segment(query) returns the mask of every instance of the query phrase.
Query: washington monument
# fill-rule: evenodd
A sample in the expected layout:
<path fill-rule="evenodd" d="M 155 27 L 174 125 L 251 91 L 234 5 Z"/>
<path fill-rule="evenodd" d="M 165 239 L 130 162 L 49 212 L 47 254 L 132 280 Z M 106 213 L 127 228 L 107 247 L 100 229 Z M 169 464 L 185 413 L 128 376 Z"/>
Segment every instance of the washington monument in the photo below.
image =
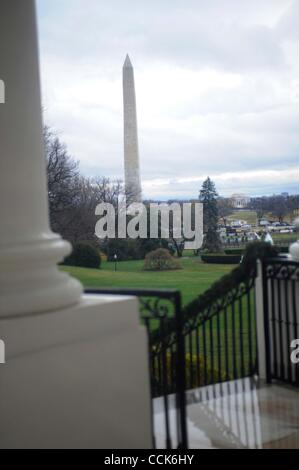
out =
<path fill-rule="evenodd" d="M 141 202 L 142 198 L 141 181 L 140 176 L 139 157 L 138 140 L 137 119 L 136 102 L 134 76 L 134 71 L 129 57 L 127 54 L 123 69 L 123 89 L 124 111 L 124 156 L 125 178 L 125 183 L 127 198 L 130 203 L 135 202 Z"/>

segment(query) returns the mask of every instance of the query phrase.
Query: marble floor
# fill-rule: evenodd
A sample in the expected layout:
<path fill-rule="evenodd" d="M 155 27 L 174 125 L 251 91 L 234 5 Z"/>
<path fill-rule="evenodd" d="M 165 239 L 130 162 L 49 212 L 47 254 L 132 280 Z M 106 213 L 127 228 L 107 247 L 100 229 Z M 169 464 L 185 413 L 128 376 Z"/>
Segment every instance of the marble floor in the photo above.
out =
<path fill-rule="evenodd" d="M 220 448 L 258 449 L 265 448 L 277 448 L 281 449 L 294 448 L 299 448 L 299 389 L 278 384 L 267 385 L 252 378 L 248 378 L 240 380 L 204 387 L 187 393 L 187 419 L 189 442 L 189 448 L 199 449 Z M 163 412 L 163 403 L 162 399 L 156 399 L 154 405 L 155 418 L 154 423 L 158 449 L 165 446 L 165 416 Z M 173 445 L 176 444 L 175 430 L 176 416 L 174 405 L 174 397 L 169 397 L 170 409 L 169 419 Z"/>

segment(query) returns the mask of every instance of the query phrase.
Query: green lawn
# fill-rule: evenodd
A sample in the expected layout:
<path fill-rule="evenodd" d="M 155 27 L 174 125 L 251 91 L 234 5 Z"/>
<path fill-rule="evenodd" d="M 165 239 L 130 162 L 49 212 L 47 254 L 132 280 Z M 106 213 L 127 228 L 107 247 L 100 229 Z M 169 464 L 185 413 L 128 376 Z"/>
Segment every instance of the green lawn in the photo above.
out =
<path fill-rule="evenodd" d="M 294 242 L 299 238 L 299 234 L 297 233 L 287 233 L 283 234 L 279 233 L 271 232 L 271 235 L 274 241 L 277 240 L 281 242 L 289 243 L 290 242 Z"/>
<path fill-rule="evenodd" d="M 239 210 L 235 211 L 227 217 L 228 222 L 229 221 L 238 220 L 246 220 L 248 224 L 255 225 L 257 224 L 257 214 L 255 211 L 247 210 L 243 209 L 245 210 Z"/>
<path fill-rule="evenodd" d="M 182 293 L 183 304 L 186 304 L 209 288 L 214 282 L 232 270 L 234 266 L 230 265 L 222 265 L 202 264 L 195 256 L 180 260 L 183 269 L 174 271 L 158 272 L 147 272 L 143 271 L 143 261 L 133 261 L 119 262 L 117 266 L 117 272 L 114 271 L 114 263 L 103 262 L 101 270 L 71 267 L 61 267 L 61 269 L 69 273 L 80 280 L 85 287 L 97 288 L 108 288 L 112 287 L 129 288 L 174 288 L 180 290 Z"/>

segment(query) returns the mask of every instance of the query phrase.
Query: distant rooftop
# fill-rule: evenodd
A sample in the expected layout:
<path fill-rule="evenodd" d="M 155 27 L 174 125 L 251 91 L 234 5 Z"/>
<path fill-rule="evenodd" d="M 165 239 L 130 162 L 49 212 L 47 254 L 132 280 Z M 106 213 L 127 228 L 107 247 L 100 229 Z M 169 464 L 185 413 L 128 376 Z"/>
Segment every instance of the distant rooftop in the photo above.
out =
<path fill-rule="evenodd" d="M 236 198 L 246 198 L 246 199 L 250 198 L 249 196 L 243 193 L 235 193 L 231 195 L 232 200 L 233 199 Z"/>

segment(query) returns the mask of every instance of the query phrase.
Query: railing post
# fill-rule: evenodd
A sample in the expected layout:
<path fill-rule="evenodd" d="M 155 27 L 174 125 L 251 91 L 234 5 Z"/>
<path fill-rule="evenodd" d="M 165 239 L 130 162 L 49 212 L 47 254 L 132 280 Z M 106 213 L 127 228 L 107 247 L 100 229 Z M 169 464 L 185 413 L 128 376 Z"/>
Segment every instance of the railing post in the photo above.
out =
<path fill-rule="evenodd" d="M 268 384 L 271 382 L 270 361 L 270 349 L 269 326 L 268 294 L 267 291 L 267 279 L 265 273 L 265 264 L 261 260 L 257 260 L 257 274 L 255 284 L 256 300 L 256 314 L 257 336 L 258 362 L 259 378 L 266 380 Z"/>
<path fill-rule="evenodd" d="M 178 291 L 175 295 L 175 312 L 176 324 L 177 346 L 176 376 L 177 386 L 177 391 L 176 395 L 177 403 L 177 410 L 179 422 L 178 428 L 181 432 L 180 438 L 178 444 L 180 449 L 188 449 L 187 421 L 186 412 L 186 394 L 185 361 L 185 344 L 183 334 L 183 322 L 182 313 L 181 296 Z"/>

